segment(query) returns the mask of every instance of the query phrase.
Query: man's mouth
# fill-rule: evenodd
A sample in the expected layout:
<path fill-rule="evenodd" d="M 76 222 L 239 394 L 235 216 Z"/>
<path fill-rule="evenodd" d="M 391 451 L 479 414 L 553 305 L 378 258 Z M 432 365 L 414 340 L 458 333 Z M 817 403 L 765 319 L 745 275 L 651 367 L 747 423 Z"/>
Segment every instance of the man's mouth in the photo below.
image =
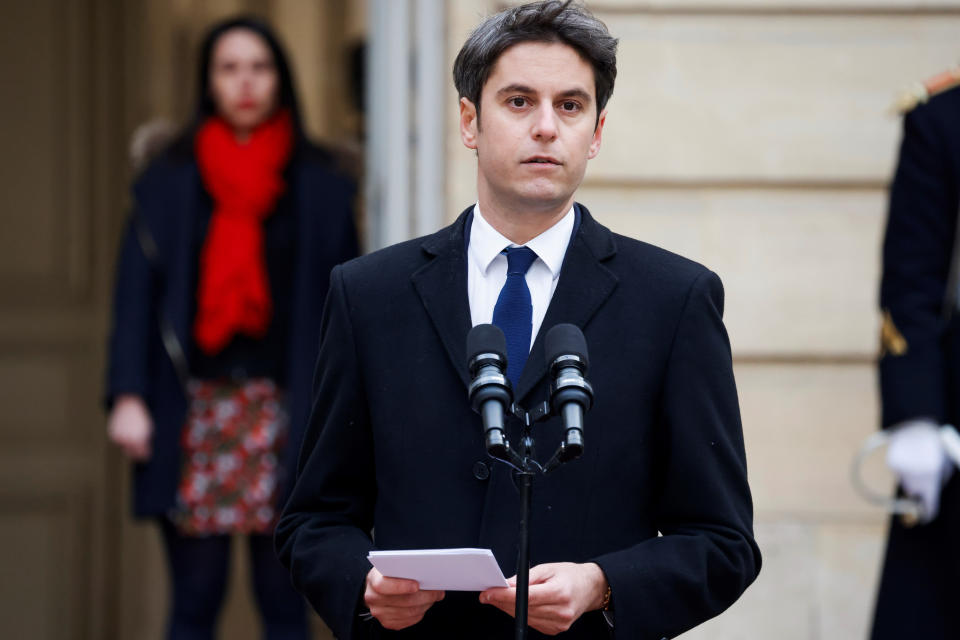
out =
<path fill-rule="evenodd" d="M 555 159 L 551 157 L 541 156 L 535 156 L 524 161 L 524 164 L 547 164 L 558 165 L 563 164 Z"/>

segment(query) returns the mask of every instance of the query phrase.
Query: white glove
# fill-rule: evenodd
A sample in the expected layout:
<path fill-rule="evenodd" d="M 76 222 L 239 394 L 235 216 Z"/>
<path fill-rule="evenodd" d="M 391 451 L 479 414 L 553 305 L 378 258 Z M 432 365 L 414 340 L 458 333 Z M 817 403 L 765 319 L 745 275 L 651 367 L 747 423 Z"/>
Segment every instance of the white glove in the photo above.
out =
<path fill-rule="evenodd" d="M 918 419 L 904 422 L 893 427 L 887 452 L 887 465 L 898 477 L 905 493 L 919 499 L 925 510 L 921 522 L 925 523 L 934 519 L 938 512 L 941 488 L 954 469 L 943 448 L 938 425 L 930 420 Z"/>

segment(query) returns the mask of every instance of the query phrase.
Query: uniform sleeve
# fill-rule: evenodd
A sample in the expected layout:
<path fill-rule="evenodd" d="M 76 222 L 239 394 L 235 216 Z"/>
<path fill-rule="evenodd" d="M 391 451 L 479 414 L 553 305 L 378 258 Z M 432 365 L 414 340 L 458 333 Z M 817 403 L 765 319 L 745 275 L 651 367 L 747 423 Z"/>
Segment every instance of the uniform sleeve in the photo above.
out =
<path fill-rule="evenodd" d="M 723 292 L 718 276 L 705 271 L 692 285 L 678 323 L 665 374 L 662 399 L 661 448 L 663 455 L 656 519 L 661 536 L 596 559 L 611 585 L 615 624 L 614 636 L 620 639 L 673 637 L 723 611 L 740 596 L 760 571 L 761 557 L 752 533 L 752 502 L 748 482 L 741 423 L 728 337 L 722 322 Z"/>
<path fill-rule="evenodd" d="M 294 586 L 303 594 L 331 628 L 336 637 L 346 639 L 363 638 L 364 624 L 357 616 L 366 576 L 371 566 L 366 557 L 372 547 L 371 532 L 376 491 L 372 440 L 361 372 L 356 351 L 342 269 L 339 265 L 331 272 L 331 282 L 322 320 L 320 349 L 314 378 L 312 411 L 301 450 L 295 485 L 276 529 L 275 544 L 280 561 L 290 570 Z"/>
<path fill-rule="evenodd" d="M 117 262 L 113 306 L 112 329 L 109 341 L 109 358 L 105 404 L 109 409 L 116 397 L 122 394 L 136 394 L 144 398 L 148 390 L 148 379 L 149 369 L 148 354 L 150 329 L 155 320 L 154 303 L 155 295 L 153 273 L 138 238 L 138 221 L 135 213 L 129 217 L 122 239 L 119 258 Z"/>
<path fill-rule="evenodd" d="M 882 405 L 882 423 L 884 427 L 915 418 L 929 418 L 941 423 L 945 420 L 944 361 L 941 342 L 945 328 L 943 305 L 949 274 L 957 212 L 956 194 L 952 188 L 940 134 L 927 106 L 923 106 L 906 115 L 898 164 L 891 189 L 887 224 L 884 241 L 880 304 L 884 318 L 883 349 L 879 364 Z"/>

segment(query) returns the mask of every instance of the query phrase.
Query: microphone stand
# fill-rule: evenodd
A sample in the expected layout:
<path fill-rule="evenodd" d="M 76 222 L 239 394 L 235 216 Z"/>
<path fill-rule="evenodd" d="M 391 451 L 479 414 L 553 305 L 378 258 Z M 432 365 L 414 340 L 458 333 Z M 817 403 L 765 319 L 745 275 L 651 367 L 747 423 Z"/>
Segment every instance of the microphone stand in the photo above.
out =
<path fill-rule="evenodd" d="M 546 473 L 546 469 L 538 463 L 534 457 L 534 442 L 532 434 L 532 426 L 536 423 L 550 418 L 552 413 L 548 402 L 542 402 L 529 413 L 515 403 L 511 407 L 511 413 L 523 423 L 520 447 L 522 453 L 518 456 L 507 441 L 505 457 L 494 456 L 510 465 L 517 471 L 520 487 L 520 512 L 517 578 L 517 591 L 515 607 L 515 640 L 526 640 L 528 632 L 529 577 L 530 521 L 532 506 L 533 481 L 537 472 Z M 562 443 L 548 466 L 551 470 L 568 460 L 558 459 L 560 451 L 565 447 Z M 518 460 L 520 465 L 515 465 Z"/>
<path fill-rule="evenodd" d="M 519 472 L 521 511 L 519 527 L 519 539 L 516 600 L 515 607 L 515 640 L 526 640 L 528 627 L 529 571 L 529 545 L 530 537 L 529 520 L 531 513 L 531 506 L 534 472 L 530 469 L 529 462 L 533 458 L 529 451 L 533 441 L 525 435 L 523 439 L 524 453 L 524 468 Z"/>
<path fill-rule="evenodd" d="M 520 517 L 516 598 L 515 607 L 515 640 L 526 640 L 528 631 L 530 524 L 533 482 L 536 473 L 548 474 L 563 464 L 579 457 L 583 451 L 583 414 L 592 406 L 593 394 L 591 386 L 583 377 L 587 367 L 586 346 L 581 329 L 569 324 L 556 325 L 548 332 L 545 340 L 550 356 L 547 361 L 553 374 L 547 401 L 540 402 L 529 412 L 512 400 L 511 382 L 504 376 L 506 345 L 504 335 L 499 328 L 489 324 L 475 326 L 467 336 L 468 363 L 473 379 L 467 393 L 474 410 L 483 415 L 485 447 L 488 455 L 505 463 L 518 473 L 521 511 Z M 544 467 L 539 464 L 534 455 L 533 424 L 562 414 L 565 433 L 555 453 Z M 522 423 L 519 454 L 510 444 L 503 419 L 505 413 L 511 414 Z"/>

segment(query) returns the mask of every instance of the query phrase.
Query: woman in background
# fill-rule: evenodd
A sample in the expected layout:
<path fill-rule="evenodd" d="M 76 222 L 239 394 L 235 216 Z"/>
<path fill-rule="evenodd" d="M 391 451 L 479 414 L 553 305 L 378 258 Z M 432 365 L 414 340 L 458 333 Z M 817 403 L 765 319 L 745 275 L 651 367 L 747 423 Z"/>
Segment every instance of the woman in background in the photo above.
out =
<path fill-rule="evenodd" d="M 193 122 L 141 174 L 133 187 L 134 209 L 123 240 L 117 273 L 106 399 L 109 435 L 135 463 L 134 510 L 136 516 L 156 518 L 161 526 L 172 578 L 173 593 L 168 638 L 212 638 L 227 582 L 230 535 L 248 533 L 255 595 L 268 640 L 309 637 L 305 606 L 272 551 L 272 531 L 289 486 L 309 408 L 311 378 L 319 342 L 320 319 L 331 267 L 358 254 L 352 213 L 354 184 L 335 170 L 330 157 L 305 139 L 287 58 L 265 24 L 245 17 L 217 24 L 207 35 L 200 50 L 198 107 Z"/>

